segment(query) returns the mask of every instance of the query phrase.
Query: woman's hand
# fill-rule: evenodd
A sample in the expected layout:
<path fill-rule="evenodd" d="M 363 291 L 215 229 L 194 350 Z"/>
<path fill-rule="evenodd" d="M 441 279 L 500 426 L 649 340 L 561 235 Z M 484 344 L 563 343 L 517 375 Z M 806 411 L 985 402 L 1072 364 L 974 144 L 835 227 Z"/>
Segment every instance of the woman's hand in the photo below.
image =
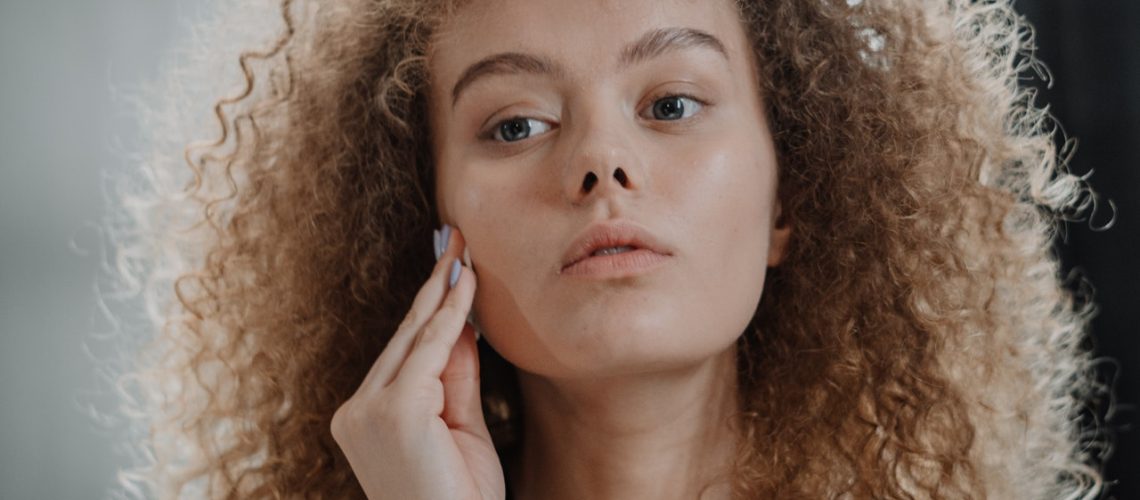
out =
<path fill-rule="evenodd" d="M 466 322 L 477 283 L 472 270 L 461 265 L 453 288 L 449 284 L 454 262 L 459 262 L 466 243 L 455 229 L 448 236 L 448 244 L 427 282 L 419 290 L 411 309 L 355 393 L 335 413 L 331 422 L 332 435 L 343 451 L 369 499 L 422 499 L 501 500 L 505 498 L 505 476 L 483 417 L 479 389 L 479 367 L 473 327 Z"/>

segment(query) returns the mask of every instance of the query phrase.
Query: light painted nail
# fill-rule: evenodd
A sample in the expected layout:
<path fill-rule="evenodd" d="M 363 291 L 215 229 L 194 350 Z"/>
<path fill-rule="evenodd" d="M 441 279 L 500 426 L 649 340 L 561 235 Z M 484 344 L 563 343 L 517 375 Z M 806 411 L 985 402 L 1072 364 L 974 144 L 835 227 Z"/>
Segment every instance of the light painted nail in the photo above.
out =
<path fill-rule="evenodd" d="M 438 229 L 433 229 L 433 250 L 436 262 L 439 260 L 441 254 L 440 249 L 440 233 Z"/>
<path fill-rule="evenodd" d="M 441 236 L 440 255 L 446 252 L 449 245 L 450 236 L 452 231 L 451 226 L 445 223 L 441 232 Z"/>
<path fill-rule="evenodd" d="M 449 279 L 449 288 L 452 288 L 457 283 L 460 273 L 461 267 L 459 259 L 455 259 L 451 267 Z"/>

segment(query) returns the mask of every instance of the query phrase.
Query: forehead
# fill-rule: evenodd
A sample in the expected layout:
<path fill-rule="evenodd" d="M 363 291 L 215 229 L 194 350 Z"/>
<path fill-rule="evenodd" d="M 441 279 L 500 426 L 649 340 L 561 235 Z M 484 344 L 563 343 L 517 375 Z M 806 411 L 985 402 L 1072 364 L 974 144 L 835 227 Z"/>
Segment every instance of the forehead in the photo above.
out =
<path fill-rule="evenodd" d="M 441 25 L 433 39 L 428 59 L 435 99 L 450 99 L 450 89 L 471 64 L 493 54 L 506 53 L 522 53 L 535 54 L 556 61 L 567 70 L 565 77 L 576 78 L 608 74 L 618 69 L 623 48 L 652 30 L 663 28 L 690 28 L 712 34 L 723 43 L 736 65 L 750 52 L 732 0 L 475 0 L 466 3 Z"/>

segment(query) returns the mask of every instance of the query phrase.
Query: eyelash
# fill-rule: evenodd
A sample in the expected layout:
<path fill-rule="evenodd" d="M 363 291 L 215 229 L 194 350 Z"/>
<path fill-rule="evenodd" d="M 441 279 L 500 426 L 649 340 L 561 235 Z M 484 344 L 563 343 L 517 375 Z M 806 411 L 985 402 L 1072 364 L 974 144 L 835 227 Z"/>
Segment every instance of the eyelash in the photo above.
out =
<path fill-rule="evenodd" d="M 665 92 L 657 95 L 651 99 L 649 108 L 651 112 L 654 105 L 663 99 L 677 97 L 691 100 L 697 104 L 697 110 L 695 111 L 693 116 L 681 118 L 677 120 L 658 120 L 654 119 L 655 121 L 674 122 L 680 122 L 692 120 L 696 117 L 696 113 L 702 112 L 710 103 L 704 100 L 698 98 L 690 94 L 682 92 Z"/>
<path fill-rule="evenodd" d="M 486 131 L 480 135 L 480 139 L 500 145 L 511 145 L 527 141 L 530 137 L 516 141 L 501 141 L 494 138 L 496 134 L 504 123 L 510 122 L 515 120 L 534 119 L 530 117 L 521 115 L 515 115 L 496 122 Z M 664 92 L 652 98 L 650 108 L 662 99 L 678 97 L 688 99 L 698 104 L 698 110 L 702 110 L 711 103 L 684 92 Z M 675 122 L 688 121 L 695 117 L 692 116 L 675 120 L 656 120 L 654 121 Z"/>

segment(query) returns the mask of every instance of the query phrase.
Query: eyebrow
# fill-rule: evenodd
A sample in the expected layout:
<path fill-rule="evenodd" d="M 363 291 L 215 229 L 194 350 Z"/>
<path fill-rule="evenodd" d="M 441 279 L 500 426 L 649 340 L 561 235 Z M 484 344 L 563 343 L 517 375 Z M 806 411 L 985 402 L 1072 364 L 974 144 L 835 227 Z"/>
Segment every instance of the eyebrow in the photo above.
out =
<path fill-rule="evenodd" d="M 618 67 L 622 68 L 641 63 L 671 51 L 693 48 L 704 48 L 713 50 L 719 53 L 728 61 L 729 56 L 724 44 L 714 36 L 704 31 L 692 28 L 676 27 L 669 27 L 649 31 L 623 49 L 618 62 Z M 565 77 L 566 73 L 564 68 L 549 58 L 525 53 L 509 52 L 488 56 L 471 65 L 463 72 L 452 90 L 452 107 L 454 107 L 461 92 L 482 76 L 516 74 L 521 73 Z"/>

